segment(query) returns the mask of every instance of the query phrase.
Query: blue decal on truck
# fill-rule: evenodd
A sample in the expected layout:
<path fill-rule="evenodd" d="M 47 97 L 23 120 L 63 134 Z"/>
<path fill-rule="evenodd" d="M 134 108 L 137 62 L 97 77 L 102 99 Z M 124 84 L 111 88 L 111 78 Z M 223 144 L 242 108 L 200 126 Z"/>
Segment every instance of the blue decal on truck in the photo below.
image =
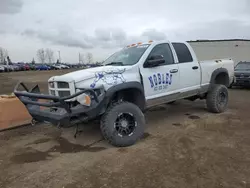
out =
<path fill-rule="evenodd" d="M 148 77 L 151 88 L 154 88 L 154 91 L 162 90 L 163 89 L 167 89 L 168 85 L 171 85 L 172 83 L 172 74 L 170 73 L 166 73 L 162 74 L 160 73 L 156 73 L 158 74 L 153 74 L 153 75 Z"/>
<path fill-rule="evenodd" d="M 115 70 L 106 71 L 96 72 L 95 75 L 95 79 L 91 85 L 90 86 L 91 88 L 95 88 L 97 82 L 101 81 L 106 84 L 109 85 L 114 85 L 126 82 L 125 78 L 123 77 L 123 73 L 124 73 L 126 69 L 119 69 Z"/>

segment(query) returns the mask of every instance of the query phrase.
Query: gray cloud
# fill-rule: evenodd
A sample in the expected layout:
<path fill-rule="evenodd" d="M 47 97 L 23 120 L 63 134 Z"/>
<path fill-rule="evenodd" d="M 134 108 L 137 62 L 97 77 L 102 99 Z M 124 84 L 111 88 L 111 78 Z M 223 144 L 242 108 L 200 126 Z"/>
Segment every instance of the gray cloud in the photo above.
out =
<path fill-rule="evenodd" d="M 142 33 L 142 36 L 144 36 L 148 37 L 149 40 L 162 40 L 166 39 L 166 34 L 162 32 L 158 31 L 154 29 L 149 29 L 145 31 Z"/>
<path fill-rule="evenodd" d="M 69 61 L 75 61 L 75 57 L 76 51 L 81 50 L 76 48 L 86 49 L 102 57 L 106 53 L 113 52 L 114 48 L 122 47 L 132 43 L 153 40 L 161 40 L 165 39 L 174 40 L 220 39 L 229 38 L 250 38 L 250 0 L 222 0 L 218 1 L 214 0 L 180 0 L 176 1 L 172 0 L 135 0 L 120 1 L 114 0 L 93 0 L 89 1 L 77 0 L 39 0 L 0 0 L 0 38 L 1 44 L 11 52 L 14 60 L 24 57 L 24 59 L 29 60 L 32 53 L 33 48 L 47 47 L 64 49 Z M 26 45 L 26 48 L 20 48 L 16 43 L 22 43 Z M 193 7 L 191 12 L 187 7 Z"/>
<path fill-rule="evenodd" d="M 30 29 L 26 29 L 22 34 L 22 35 L 30 37 L 34 37 L 38 38 L 43 41 L 50 42 L 50 43 L 60 45 L 72 47 L 87 48 L 92 48 L 96 47 L 107 48 L 121 47 L 131 43 L 137 42 L 150 39 L 157 40 L 162 40 L 166 38 L 166 35 L 162 32 L 152 29 L 144 31 L 141 35 L 137 36 L 127 36 L 124 30 L 118 28 L 114 29 L 113 28 L 109 29 L 105 29 L 99 28 L 95 30 L 94 36 L 91 36 L 84 33 L 78 32 L 70 28 L 62 26 L 60 30 L 51 30 L 43 31 Z"/>
<path fill-rule="evenodd" d="M 44 31 L 35 30 L 31 29 L 28 29 L 23 32 L 22 31 L 22 35 L 30 37 L 35 37 L 43 41 L 58 45 L 66 46 L 71 47 L 88 48 L 92 48 L 92 38 L 84 34 L 78 33 L 70 29 L 65 29 L 67 28 L 60 30 L 57 30 L 59 31 L 51 30 L 46 32 Z"/>
<path fill-rule="evenodd" d="M 212 22 L 204 23 L 195 23 L 191 25 L 189 29 L 187 29 L 185 33 L 176 32 L 179 37 L 186 40 L 207 39 L 222 39 L 243 38 L 250 38 L 250 23 L 246 23 L 246 22 L 235 19 L 231 19 L 233 20 L 220 20 Z"/>
<path fill-rule="evenodd" d="M 0 0 L 0 14 L 14 14 L 20 12 L 22 8 L 23 4 L 24 3 L 20 0 Z"/>
<path fill-rule="evenodd" d="M 96 29 L 95 31 L 95 35 L 98 40 L 103 41 L 108 41 L 112 40 L 111 33 L 110 31 L 103 29 Z"/>

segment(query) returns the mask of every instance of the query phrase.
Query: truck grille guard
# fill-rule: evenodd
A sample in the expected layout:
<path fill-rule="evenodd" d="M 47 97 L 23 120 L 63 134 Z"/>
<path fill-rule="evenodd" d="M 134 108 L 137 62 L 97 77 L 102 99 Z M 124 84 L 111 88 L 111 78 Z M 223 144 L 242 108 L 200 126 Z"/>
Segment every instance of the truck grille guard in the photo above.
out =
<path fill-rule="evenodd" d="M 92 114 L 98 114 L 100 110 L 99 106 L 103 104 L 105 94 L 97 95 L 93 89 L 80 89 L 80 91 L 72 95 L 66 97 L 62 97 L 51 95 L 41 94 L 38 84 L 30 90 L 26 86 L 23 82 L 18 82 L 14 89 L 14 93 L 18 98 L 26 107 L 33 119 L 32 122 L 37 122 L 37 120 L 41 122 L 45 122 L 47 121 L 60 127 L 61 123 L 65 122 L 71 125 L 77 124 L 84 121 L 87 118 L 79 117 L 82 114 L 86 114 L 90 116 L 90 118 Z M 76 108 L 72 107 L 68 104 L 66 100 L 74 98 L 84 93 L 90 94 L 93 98 L 93 103 L 89 106 L 83 106 Z M 49 111 L 41 110 L 40 108 L 41 106 L 53 109 L 56 108 L 63 109 L 66 111 L 56 113 Z M 39 102 L 40 98 L 41 99 L 49 100 L 51 102 Z M 24 90 L 20 92 L 18 89 L 21 85 Z M 71 117 L 77 117 L 75 120 L 71 121 Z M 78 125 L 77 128 L 78 131 Z"/>
<path fill-rule="evenodd" d="M 20 100 L 20 97 L 27 97 L 33 99 L 33 100 L 22 99 L 21 101 L 25 104 L 29 104 L 47 107 L 63 107 L 66 111 L 70 113 L 71 112 L 69 107 L 68 106 L 65 101 L 76 97 L 84 93 L 88 93 L 89 92 L 94 98 L 94 100 L 98 103 L 99 101 L 97 96 L 95 92 L 91 89 L 79 89 L 82 90 L 70 96 L 59 98 L 61 97 L 51 95 L 39 94 L 40 92 L 38 85 L 37 85 L 30 90 L 27 88 L 23 82 L 19 82 L 15 87 L 14 89 L 14 93 Z M 55 101 L 52 103 L 47 103 L 35 102 L 39 100 L 37 99 L 45 99 Z M 26 90 L 24 91 L 19 91 L 16 89 L 18 89 L 20 85 Z"/>

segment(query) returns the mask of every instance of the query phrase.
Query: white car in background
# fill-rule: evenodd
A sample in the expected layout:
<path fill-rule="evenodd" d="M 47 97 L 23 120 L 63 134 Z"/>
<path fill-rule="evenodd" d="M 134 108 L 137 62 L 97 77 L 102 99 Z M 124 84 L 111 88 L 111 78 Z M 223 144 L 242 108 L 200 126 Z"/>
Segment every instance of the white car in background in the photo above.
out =
<path fill-rule="evenodd" d="M 0 65 L 0 72 L 4 72 L 5 70 L 4 66 Z"/>
<path fill-rule="evenodd" d="M 69 69 L 69 67 L 65 65 L 61 65 L 59 66 L 63 69 Z"/>
<path fill-rule="evenodd" d="M 54 64 L 53 67 L 57 69 L 69 69 L 69 67 L 65 65 L 59 64 Z"/>

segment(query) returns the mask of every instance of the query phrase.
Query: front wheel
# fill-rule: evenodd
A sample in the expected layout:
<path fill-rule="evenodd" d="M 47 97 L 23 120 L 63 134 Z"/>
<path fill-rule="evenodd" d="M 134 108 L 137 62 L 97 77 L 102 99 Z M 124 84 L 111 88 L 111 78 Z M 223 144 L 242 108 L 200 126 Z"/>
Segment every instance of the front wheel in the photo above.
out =
<path fill-rule="evenodd" d="M 114 146 L 119 147 L 123 147 L 130 146 L 136 143 L 143 135 L 145 128 L 145 120 L 144 115 L 140 109 L 139 107 L 132 103 L 126 102 L 120 102 L 113 104 L 107 109 L 106 113 L 102 116 L 101 125 L 101 131 L 104 137 L 108 142 Z"/>
<path fill-rule="evenodd" d="M 208 110 L 209 111 L 215 113 L 219 113 L 224 112 L 227 108 L 228 104 L 228 100 L 229 96 L 227 87 L 223 85 L 213 85 L 211 89 L 208 93 L 207 95 L 206 102 Z"/>

